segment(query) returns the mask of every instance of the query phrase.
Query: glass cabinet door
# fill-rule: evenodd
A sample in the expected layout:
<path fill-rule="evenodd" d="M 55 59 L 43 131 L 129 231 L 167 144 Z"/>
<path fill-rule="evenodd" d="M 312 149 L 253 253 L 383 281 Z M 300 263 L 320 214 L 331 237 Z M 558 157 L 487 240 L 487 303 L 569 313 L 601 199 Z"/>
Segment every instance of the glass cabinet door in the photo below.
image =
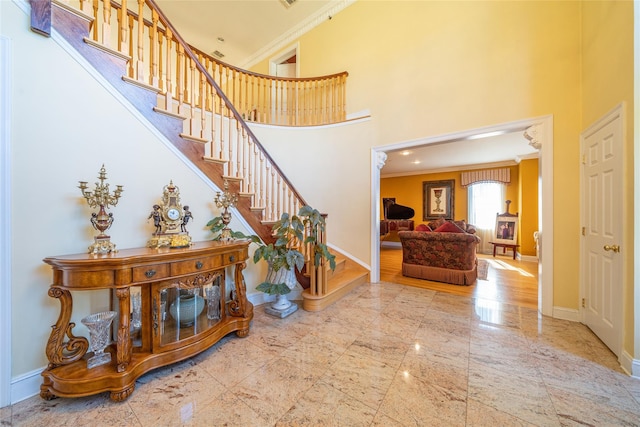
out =
<path fill-rule="evenodd" d="M 204 279 L 201 275 L 194 280 L 164 282 L 156 285 L 153 294 L 153 300 L 154 352 L 163 351 L 184 345 L 184 340 L 194 339 L 198 335 L 207 331 L 218 323 L 225 316 L 224 309 L 224 270 L 207 275 Z"/>

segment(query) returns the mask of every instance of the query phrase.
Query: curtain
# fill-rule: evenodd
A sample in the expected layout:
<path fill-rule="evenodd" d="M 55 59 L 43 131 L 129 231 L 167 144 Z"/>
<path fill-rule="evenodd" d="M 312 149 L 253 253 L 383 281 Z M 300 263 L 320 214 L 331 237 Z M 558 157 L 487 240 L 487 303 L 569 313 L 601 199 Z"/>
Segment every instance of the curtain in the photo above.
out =
<path fill-rule="evenodd" d="M 502 208 L 506 193 L 506 185 L 501 183 L 491 182 L 481 182 L 468 186 L 468 222 L 476 227 L 477 231 L 476 234 L 480 237 L 481 241 L 478 247 L 478 252 L 487 254 L 492 253 L 492 247 L 489 243 L 493 238 L 495 226 L 496 216 Z"/>
<path fill-rule="evenodd" d="M 464 187 L 483 182 L 495 182 L 509 184 L 510 182 L 510 168 L 501 168 L 499 169 L 489 169 L 469 171 L 461 173 L 461 185 Z"/>

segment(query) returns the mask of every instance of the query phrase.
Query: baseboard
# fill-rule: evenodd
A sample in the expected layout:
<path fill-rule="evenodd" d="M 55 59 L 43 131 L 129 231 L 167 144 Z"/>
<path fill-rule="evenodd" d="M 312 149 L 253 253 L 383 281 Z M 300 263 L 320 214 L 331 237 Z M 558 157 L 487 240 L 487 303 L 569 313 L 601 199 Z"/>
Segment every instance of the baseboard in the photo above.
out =
<path fill-rule="evenodd" d="M 522 261 L 531 262 L 539 262 L 538 257 L 529 255 L 520 255 L 518 252 L 518 259 Z"/>
<path fill-rule="evenodd" d="M 571 309 L 562 307 L 553 307 L 553 318 L 571 321 L 578 322 L 580 321 L 580 315 L 579 310 L 575 309 Z"/>
<path fill-rule="evenodd" d="M 42 378 L 41 374 L 45 367 L 40 368 L 24 374 L 12 379 L 11 384 L 11 405 L 39 394 L 40 392 L 40 386 L 42 383 Z"/>
<path fill-rule="evenodd" d="M 401 242 L 386 241 L 382 241 L 380 246 L 387 247 L 400 248 L 402 247 Z"/>
<path fill-rule="evenodd" d="M 640 360 L 633 358 L 627 351 L 623 351 L 619 361 L 622 367 L 625 371 L 627 373 L 633 377 L 640 379 Z"/>

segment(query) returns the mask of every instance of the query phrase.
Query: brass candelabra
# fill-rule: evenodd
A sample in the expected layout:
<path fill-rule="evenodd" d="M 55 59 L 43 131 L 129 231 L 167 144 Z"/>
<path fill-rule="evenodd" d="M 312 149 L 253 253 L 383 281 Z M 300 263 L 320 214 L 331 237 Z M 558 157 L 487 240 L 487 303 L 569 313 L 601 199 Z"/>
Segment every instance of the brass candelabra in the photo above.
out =
<path fill-rule="evenodd" d="M 220 240 L 225 241 L 232 240 L 231 230 L 228 226 L 231 220 L 231 214 L 228 209 L 235 206 L 237 202 L 237 194 L 233 194 L 229 192 L 229 183 L 225 179 L 222 193 L 218 191 L 215 197 L 214 202 L 218 208 L 223 208 L 221 215 L 222 221 L 225 226 L 222 230 Z"/>
<path fill-rule="evenodd" d="M 79 187 L 90 208 L 94 208 L 99 207 L 98 212 L 93 212 L 90 219 L 92 226 L 99 231 L 98 235 L 94 237 L 94 243 L 89 248 L 89 253 L 98 254 L 108 253 L 115 250 L 115 245 L 110 240 L 110 236 L 106 235 L 105 231 L 110 228 L 113 222 L 113 213 L 106 213 L 106 209 L 117 204 L 123 190 L 123 185 L 117 185 L 112 195 L 109 189 L 109 185 L 106 181 L 106 170 L 103 164 L 99 172 L 99 182 L 95 182 L 95 189 L 92 191 L 88 191 L 88 186 L 86 181 L 79 181 Z"/>

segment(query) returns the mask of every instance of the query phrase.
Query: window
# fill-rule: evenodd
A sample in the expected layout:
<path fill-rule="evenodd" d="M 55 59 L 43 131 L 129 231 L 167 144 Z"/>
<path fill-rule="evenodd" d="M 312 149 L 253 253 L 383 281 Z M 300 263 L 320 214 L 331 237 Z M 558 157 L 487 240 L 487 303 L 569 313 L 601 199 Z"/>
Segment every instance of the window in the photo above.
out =
<path fill-rule="evenodd" d="M 503 208 L 506 187 L 504 183 L 486 182 L 481 182 L 468 186 L 468 222 L 476 227 L 478 236 L 480 237 L 481 241 L 478 251 L 484 253 L 490 253 L 491 249 L 488 242 L 491 241 L 496 221 L 496 216 Z"/>

